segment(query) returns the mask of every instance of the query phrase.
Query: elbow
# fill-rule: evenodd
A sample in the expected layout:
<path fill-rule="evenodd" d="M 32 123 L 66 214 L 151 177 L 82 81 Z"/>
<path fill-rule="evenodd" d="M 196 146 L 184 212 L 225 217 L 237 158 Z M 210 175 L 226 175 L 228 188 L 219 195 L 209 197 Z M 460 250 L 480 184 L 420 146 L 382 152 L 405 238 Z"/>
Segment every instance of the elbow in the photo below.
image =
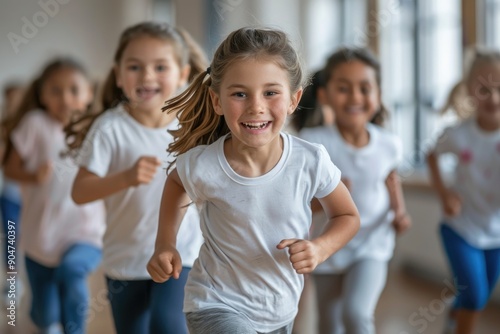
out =
<path fill-rule="evenodd" d="M 89 202 L 88 200 L 87 202 L 80 191 L 78 191 L 78 185 L 74 183 L 72 189 L 71 193 L 71 197 L 74 202 L 75 203 L 79 205 L 85 204 Z"/>

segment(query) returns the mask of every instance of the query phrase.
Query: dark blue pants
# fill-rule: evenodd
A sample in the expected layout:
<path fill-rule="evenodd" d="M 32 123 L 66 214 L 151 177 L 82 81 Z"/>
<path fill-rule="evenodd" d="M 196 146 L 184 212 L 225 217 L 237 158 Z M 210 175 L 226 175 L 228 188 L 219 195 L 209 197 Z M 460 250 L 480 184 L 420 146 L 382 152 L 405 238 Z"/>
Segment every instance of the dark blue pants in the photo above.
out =
<path fill-rule="evenodd" d="M 457 296 L 454 307 L 456 309 L 464 309 L 474 311 L 478 311 L 484 308 L 490 297 L 500 274 L 500 248 L 484 250 L 473 247 L 447 225 L 441 224 L 440 231 L 445 250 L 448 257 L 457 287 Z"/>
<path fill-rule="evenodd" d="M 82 244 L 75 244 L 66 251 L 59 266 L 54 268 L 44 266 L 26 257 L 26 269 L 32 293 L 32 298 L 30 315 L 34 323 L 41 329 L 45 329 L 56 323 L 61 323 L 66 334 L 84 334 L 89 300 L 89 294 L 87 282 L 88 275 L 97 268 L 101 259 L 101 250 L 92 245 Z"/>
<path fill-rule="evenodd" d="M 177 280 L 172 278 L 163 283 L 156 283 L 151 280 L 114 280 L 107 277 L 108 295 L 111 304 L 115 327 L 117 334 L 181 334 L 188 333 L 185 317 L 183 312 L 184 288 L 190 268 L 183 267 L 180 277 Z"/>

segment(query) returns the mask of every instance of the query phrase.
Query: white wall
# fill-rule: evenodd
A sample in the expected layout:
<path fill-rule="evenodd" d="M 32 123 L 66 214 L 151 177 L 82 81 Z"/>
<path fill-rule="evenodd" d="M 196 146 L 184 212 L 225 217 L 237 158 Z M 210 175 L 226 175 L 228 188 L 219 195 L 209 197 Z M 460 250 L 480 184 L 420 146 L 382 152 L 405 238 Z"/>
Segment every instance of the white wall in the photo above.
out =
<path fill-rule="evenodd" d="M 42 66 L 52 57 L 63 55 L 75 57 L 87 67 L 92 77 L 97 80 L 105 77 L 110 68 L 114 51 L 121 31 L 127 26 L 147 18 L 149 13 L 149 0 L 87 0 L 83 1 L 73 0 L 39 0 L 35 1 L 23 0 L 1 0 L 0 5 L 0 91 L 7 80 L 17 79 L 27 82 L 40 72 Z M 9 36 L 14 39 L 23 38 L 23 43 L 19 44 L 13 43 L 9 40 Z"/>

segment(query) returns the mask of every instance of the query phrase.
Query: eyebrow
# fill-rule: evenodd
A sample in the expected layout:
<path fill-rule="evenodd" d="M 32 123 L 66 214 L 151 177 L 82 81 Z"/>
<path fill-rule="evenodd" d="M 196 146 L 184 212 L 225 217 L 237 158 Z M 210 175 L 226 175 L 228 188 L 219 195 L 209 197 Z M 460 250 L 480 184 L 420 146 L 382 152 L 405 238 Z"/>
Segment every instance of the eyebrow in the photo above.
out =
<path fill-rule="evenodd" d="M 129 58 L 127 58 L 123 61 L 130 62 L 134 61 L 137 62 L 143 62 L 143 61 L 137 58 L 131 57 Z M 168 60 L 164 58 L 159 58 L 152 61 L 157 62 L 163 61 L 161 62 L 167 62 Z"/>
<path fill-rule="evenodd" d="M 243 89 L 248 87 L 242 84 L 239 84 L 235 83 L 237 84 L 232 84 L 227 87 L 227 89 L 234 89 L 236 88 Z M 269 87 L 277 86 L 279 87 L 283 87 L 283 85 L 279 83 L 268 83 L 264 85 L 266 88 Z"/>
<path fill-rule="evenodd" d="M 335 80 L 344 82 L 348 83 L 352 83 L 352 81 L 345 78 L 338 78 Z M 368 80 L 363 80 L 362 79 L 361 84 L 367 84 L 371 85 L 373 83 Z"/>

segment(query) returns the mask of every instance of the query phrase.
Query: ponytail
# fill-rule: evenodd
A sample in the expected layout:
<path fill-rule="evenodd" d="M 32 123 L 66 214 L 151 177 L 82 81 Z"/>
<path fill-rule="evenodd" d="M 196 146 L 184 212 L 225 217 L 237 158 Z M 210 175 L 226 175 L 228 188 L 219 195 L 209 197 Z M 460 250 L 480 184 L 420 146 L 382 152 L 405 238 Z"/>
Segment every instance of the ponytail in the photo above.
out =
<path fill-rule="evenodd" d="M 170 113 L 175 111 L 179 120 L 180 129 L 168 131 L 174 136 L 174 142 L 169 145 L 168 151 L 176 156 L 185 152 L 194 147 L 201 145 L 208 145 L 214 142 L 225 134 L 229 133 L 229 129 L 225 122 L 224 117 L 216 114 L 212 103 L 209 91 L 212 78 L 204 79 L 210 73 L 206 70 L 200 73 L 185 91 L 178 96 L 166 102 L 162 110 Z"/>

